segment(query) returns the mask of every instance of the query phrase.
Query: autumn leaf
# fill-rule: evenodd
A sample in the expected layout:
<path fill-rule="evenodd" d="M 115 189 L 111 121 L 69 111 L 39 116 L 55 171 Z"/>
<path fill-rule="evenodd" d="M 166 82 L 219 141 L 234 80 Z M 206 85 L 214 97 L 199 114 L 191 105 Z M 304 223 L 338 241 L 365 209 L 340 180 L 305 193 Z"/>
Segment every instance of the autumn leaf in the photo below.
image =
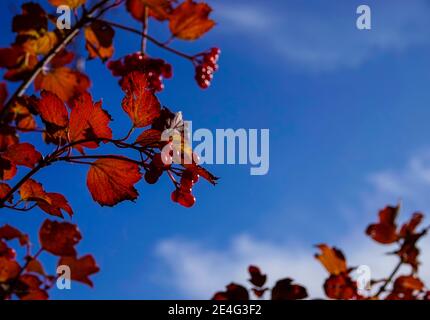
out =
<path fill-rule="evenodd" d="M 16 278 L 19 274 L 20 270 L 21 270 L 19 265 L 15 260 L 11 260 L 5 257 L 0 257 L 0 283 L 3 282 Z"/>
<path fill-rule="evenodd" d="M 57 265 L 65 265 L 69 267 L 71 271 L 71 279 L 75 281 L 81 282 L 90 286 L 93 287 L 93 283 L 90 279 L 89 276 L 96 273 L 100 270 L 95 261 L 92 255 L 86 255 L 78 259 L 74 256 L 66 257 L 62 257 Z"/>
<path fill-rule="evenodd" d="M 17 168 L 15 164 L 11 161 L 9 159 L 5 158 L 0 155 L 0 180 L 10 180 L 15 176 L 17 172 Z"/>
<path fill-rule="evenodd" d="M 0 126 L 0 152 L 3 151 L 7 150 L 11 145 L 16 144 L 19 142 L 15 129 L 10 127 L 6 125 L 2 126 Z"/>
<path fill-rule="evenodd" d="M 28 179 L 19 189 L 19 193 L 23 201 L 35 201 L 39 208 L 51 215 L 63 218 L 62 211 L 65 211 L 70 217 L 73 215 L 73 211 L 65 197 L 59 193 L 45 192 L 41 184 L 32 179 Z"/>
<path fill-rule="evenodd" d="M 7 194 L 11 191 L 11 187 L 8 184 L 4 183 L 0 183 L 0 197 L 1 199 L 7 196 Z M 7 200 L 11 203 L 12 203 L 13 197 L 11 197 Z"/>
<path fill-rule="evenodd" d="M 3 75 L 4 79 L 11 81 L 20 81 L 25 79 L 33 70 L 36 66 L 38 62 L 36 55 L 25 52 L 22 47 L 14 44 L 11 48 L 0 48 L 0 67 L 8 69 L 8 71 Z"/>
<path fill-rule="evenodd" d="M 55 93 L 48 91 L 41 91 L 41 98 L 38 102 L 37 107 L 39 113 L 42 119 L 45 123 L 53 125 L 59 128 L 66 128 L 69 122 L 67 109 L 63 102 Z"/>
<path fill-rule="evenodd" d="M 22 300 L 47 300 L 49 297 L 45 289 L 40 288 L 43 284 L 41 280 L 35 275 L 29 274 L 24 274 L 20 276 L 18 281 L 20 290 L 16 293 L 18 297 Z"/>
<path fill-rule="evenodd" d="M 332 299 L 347 300 L 353 299 L 358 297 L 356 283 L 351 279 L 349 275 L 345 273 L 339 274 L 331 274 L 329 278 L 325 281 L 324 286 L 324 290 L 327 297 Z"/>
<path fill-rule="evenodd" d="M 109 127 L 109 123 L 111 118 L 107 111 L 103 110 L 101 101 L 94 103 L 90 94 L 88 93 L 84 93 L 71 101 L 71 106 L 72 110 L 70 115 L 69 134 L 69 138 L 70 142 L 75 142 L 88 139 L 112 139 L 112 131 Z M 92 141 L 79 144 L 73 146 L 83 154 L 83 147 L 92 148 L 96 148 L 100 145 L 98 141 Z"/>
<path fill-rule="evenodd" d="M 226 286 L 226 291 L 216 293 L 212 299 L 213 300 L 220 300 L 239 301 L 244 301 L 249 300 L 249 295 L 248 290 L 244 287 L 240 285 L 235 283 L 230 284 Z"/>
<path fill-rule="evenodd" d="M 125 76 L 121 84 L 122 88 L 126 95 L 122 101 L 122 109 L 128 114 L 132 121 L 134 126 L 138 128 L 145 127 L 151 124 L 153 120 L 159 116 L 160 112 L 160 103 L 154 94 L 149 90 L 149 86 L 146 78 L 144 74 L 140 72 L 132 72 L 126 76 Z"/>
<path fill-rule="evenodd" d="M 92 164 L 87 176 L 87 186 L 94 200 L 103 206 L 113 206 L 125 200 L 134 200 L 138 197 L 138 193 L 134 186 L 142 177 L 137 164 L 129 161 L 125 159 L 99 159 Z"/>
<path fill-rule="evenodd" d="M 398 235 L 396 230 L 397 226 L 395 222 L 400 208 L 399 206 L 394 207 L 388 206 L 379 212 L 379 223 L 369 225 L 365 233 L 370 236 L 374 241 L 384 244 L 390 244 L 396 242 L 398 239 Z"/>
<path fill-rule="evenodd" d="M 143 147 L 151 146 L 155 146 L 160 143 L 161 139 L 161 133 L 159 130 L 153 129 L 150 129 L 143 131 L 138 137 L 135 142 L 135 143 L 140 145 Z"/>
<path fill-rule="evenodd" d="M 341 251 L 334 247 L 330 247 L 324 244 L 321 244 L 316 246 L 321 250 L 321 254 L 316 254 L 315 256 L 323 265 L 330 274 L 334 275 L 338 275 L 342 273 L 347 271 L 347 267 L 344 255 Z"/>
<path fill-rule="evenodd" d="M 12 24 L 12 31 L 17 33 L 22 36 L 22 35 L 31 36 L 36 36 L 39 34 L 44 32 L 48 27 L 48 19 L 47 15 L 45 11 L 39 4 L 32 2 L 28 2 L 21 5 L 22 13 L 13 17 Z"/>
<path fill-rule="evenodd" d="M 82 238 L 80 233 L 76 225 L 66 222 L 60 222 L 48 220 L 45 220 L 40 229 L 39 233 L 39 237 L 40 243 L 43 249 L 49 252 L 54 255 L 63 257 L 68 256 L 76 256 L 76 251 L 74 247 L 77 245 Z"/>
<path fill-rule="evenodd" d="M 262 287 L 266 283 L 267 277 L 266 275 L 261 273 L 261 271 L 258 267 L 251 265 L 250 267 L 249 265 L 248 271 L 251 277 L 249 280 L 252 284 L 258 287 Z"/>
<path fill-rule="evenodd" d="M 88 77 L 79 71 L 73 70 L 67 67 L 63 66 L 63 67 L 54 68 L 49 71 L 41 72 L 36 78 L 34 82 L 35 88 L 37 91 L 44 90 L 50 91 L 56 94 L 61 99 L 65 102 L 67 102 L 78 95 L 86 91 L 90 86 L 90 81 Z"/>
<path fill-rule="evenodd" d="M 49 1 L 52 5 L 57 7 L 63 5 L 67 6 L 73 9 L 74 9 L 86 3 L 87 0 L 49 0 Z"/>
<path fill-rule="evenodd" d="M 0 228 L 0 239 L 8 240 L 18 239 L 20 243 L 20 245 L 25 245 L 29 243 L 29 239 L 27 235 L 23 234 L 22 232 L 15 228 L 7 224 L 1 227 Z"/>
<path fill-rule="evenodd" d="M 30 54 L 35 55 L 45 55 L 49 53 L 54 47 L 57 43 L 58 42 L 58 38 L 55 32 L 46 32 L 46 33 L 36 38 L 32 38 L 27 40 L 22 46 L 24 50 Z"/>
<path fill-rule="evenodd" d="M 292 279 L 287 278 L 277 281 L 272 291 L 272 300 L 296 300 L 305 299 L 308 295 L 306 289 L 302 286 L 293 283 Z"/>
<path fill-rule="evenodd" d="M 205 3 L 197 3 L 192 0 L 187 0 L 173 10 L 170 18 L 169 27 L 173 36 L 184 40 L 194 40 L 199 38 L 211 29 L 212 29 L 215 24 L 213 20 L 209 19 L 209 15 L 212 10 L 210 6 Z"/>
<path fill-rule="evenodd" d="M 112 27 L 106 23 L 101 21 L 96 20 L 88 27 L 85 30 L 86 48 L 89 54 L 89 58 L 92 59 L 98 57 L 104 61 L 112 57 L 114 50 L 113 43 L 113 38 L 115 33 Z"/>
<path fill-rule="evenodd" d="M 168 20 L 170 14 L 172 11 L 172 0 L 126 0 L 126 8 L 136 20 L 143 22 L 145 19 L 145 7 L 148 7 L 149 11 L 149 15 L 160 21 Z"/>
<path fill-rule="evenodd" d="M 28 143 L 23 143 L 19 144 L 16 144 L 9 147 L 2 156 L 10 160 L 15 164 L 24 166 L 32 168 L 41 160 L 42 156 L 35 148 L 32 144 Z"/>

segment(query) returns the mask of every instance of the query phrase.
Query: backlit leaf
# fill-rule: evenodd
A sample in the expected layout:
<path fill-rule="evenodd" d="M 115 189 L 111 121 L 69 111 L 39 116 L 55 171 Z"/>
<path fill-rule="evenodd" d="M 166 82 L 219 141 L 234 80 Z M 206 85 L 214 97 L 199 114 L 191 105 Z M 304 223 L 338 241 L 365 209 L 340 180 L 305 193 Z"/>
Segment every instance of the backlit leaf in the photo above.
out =
<path fill-rule="evenodd" d="M 45 220 L 45 222 L 43 223 L 39 232 L 39 237 L 40 243 L 43 249 L 57 256 L 76 256 L 75 244 L 78 244 L 82 237 L 76 225 L 66 222 L 59 222 L 55 221 Z"/>
<path fill-rule="evenodd" d="M 210 6 L 205 3 L 198 3 L 192 0 L 187 0 L 173 10 L 170 19 L 169 27 L 173 36 L 185 40 L 194 40 L 199 38 L 211 29 L 212 29 L 215 24 L 213 20 L 209 19 L 209 15 L 212 10 Z"/>
<path fill-rule="evenodd" d="M 122 101 L 122 109 L 128 114 L 132 121 L 134 126 L 138 128 L 145 127 L 151 124 L 153 120 L 159 116 L 160 112 L 160 103 L 154 94 L 149 90 L 149 86 L 146 78 L 144 74 L 139 72 L 133 72 L 125 76 L 121 84 L 122 88 L 126 95 Z"/>
<path fill-rule="evenodd" d="M 65 265 L 69 267 L 71 271 L 71 279 L 75 281 L 81 282 L 90 286 L 93 287 L 93 283 L 90 279 L 89 276 L 96 273 L 100 270 L 96 263 L 95 259 L 90 255 L 86 255 L 78 259 L 78 258 L 73 256 L 67 257 L 62 257 L 57 265 Z"/>
<path fill-rule="evenodd" d="M 92 164 L 87 176 L 87 186 L 94 200 L 103 206 L 113 206 L 122 201 L 127 200 L 134 200 L 138 197 L 138 193 L 134 186 L 141 178 L 141 174 L 139 170 L 139 166 L 135 163 L 126 160 L 116 159 L 99 159 Z"/>
<path fill-rule="evenodd" d="M 341 251 L 334 247 L 330 247 L 324 244 L 316 245 L 321 250 L 321 254 L 316 254 L 315 256 L 323 265 L 330 274 L 335 275 L 342 273 L 347 271 L 347 266 L 344 255 Z"/>

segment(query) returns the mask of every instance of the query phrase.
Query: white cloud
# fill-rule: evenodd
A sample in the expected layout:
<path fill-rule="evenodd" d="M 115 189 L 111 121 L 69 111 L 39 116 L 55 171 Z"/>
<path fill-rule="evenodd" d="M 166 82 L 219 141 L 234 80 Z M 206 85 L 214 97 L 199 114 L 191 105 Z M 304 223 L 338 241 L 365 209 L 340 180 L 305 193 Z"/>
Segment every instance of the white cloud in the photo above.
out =
<path fill-rule="evenodd" d="M 317 249 L 295 243 L 276 243 L 256 238 L 248 234 L 241 234 L 233 238 L 226 248 L 216 248 L 182 239 L 166 239 L 157 246 L 157 253 L 168 269 L 168 281 L 186 298 L 206 299 L 232 281 L 242 283 L 247 283 L 247 267 L 251 264 L 259 265 L 265 273 L 269 275 L 271 282 L 287 276 L 306 286 L 312 297 L 323 297 L 321 286 L 327 274 L 313 256 Z M 379 172 L 368 175 L 369 190 L 359 202 L 357 208 L 350 211 L 361 220 L 366 218 L 366 224 L 376 220 L 376 209 L 401 197 L 404 201 L 403 219 L 407 219 L 414 208 L 430 209 L 430 150 L 414 155 L 403 169 Z M 376 244 L 363 235 L 362 225 L 360 222 L 358 231 L 357 226 L 345 231 L 334 245 L 343 250 L 350 266 L 367 265 L 371 268 L 373 278 L 378 279 L 387 276 L 397 261 L 395 257 L 384 254 L 394 248 Z M 426 268 L 421 268 L 421 277 L 430 284 L 430 242 L 425 238 L 419 243 L 422 250 L 421 260 Z M 358 213 L 373 211 L 364 217 Z M 401 272 L 409 272 L 409 268 L 405 268 Z"/>
<path fill-rule="evenodd" d="M 325 6 L 317 13 L 311 6 L 293 6 L 291 2 L 286 2 L 281 6 L 265 6 L 239 2 L 214 4 L 220 23 L 220 29 L 235 37 L 241 36 L 248 35 L 254 43 L 250 43 L 259 51 L 263 49 L 275 53 L 291 65 L 298 66 L 314 71 L 325 71 L 345 67 L 352 67 L 359 66 L 373 56 L 381 53 L 404 50 L 410 47 L 430 43 L 430 21 L 427 17 L 430 13 L 430 4 L 424 0 L 405 1 L 399 0 L 369 1 L 372 11 L 372 22 L 373 26 L 371 31 L 360 31 L 355 28 L 356 12 L 356 3 L 350 1 L 341 3 L 337 1 L 325 1 Z"/>
<path fill-rule="evenodd" d="M 226 249 L 216 249 L 197 244 L 190 241 L 175 239 L 166 240 L 160 243 L 157 250 L 159 255 L 169 267 L 169 285 L 173 285 L 185 298 L 208 299 L 216 292 L 224 289 L 224 286 L 231 282 L 246 284 L 248 279 L 247 268 L 250 264 L 258 265 L 269 277 L 269 285 L 273 285 L 274 281 L 287 277 L 293 278 L 296 282 L 305 285 L 311 297 L 324 297 L 322 285 L 328 274 L 313 256 L 317 249 L 307 248 L 299 248 L 293 245 L 285 245 L 258 240 L 248 235 L 241 235 L 232 239 L 231 243 Z M 338 245 L 345 253 L 350 266 L 368 265 L 371 269 L 372 275 L 375 279 L 386 277 L 397 262 L 395 257 L 384 254 L 393 248 L 391 247 L 382 247 L 361 236 L 359 237 L 351 237 L 344 241 L 339 241 Z M 422 242 L 423 252 L 422 260 L 426 266 L 430 264 L 430 245 Z M 428 283 L 430 280 L 430 269 L 422 269 L 422 276 Z M 407 273 L 411 269 L 404 267 L 399 273 Z"/>

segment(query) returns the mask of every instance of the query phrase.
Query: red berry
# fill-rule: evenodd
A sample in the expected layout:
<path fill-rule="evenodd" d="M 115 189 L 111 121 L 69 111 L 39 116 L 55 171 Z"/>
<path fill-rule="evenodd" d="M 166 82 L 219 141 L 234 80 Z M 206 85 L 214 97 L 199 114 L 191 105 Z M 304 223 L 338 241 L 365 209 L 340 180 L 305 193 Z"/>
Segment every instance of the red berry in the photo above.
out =
<path fill-rule="evenodd" d="M 176 189 L 176 190 L 172 192 L 171 197 L 172 201 L 175 202 L 176 202 L 185 207 L 189 208 L 193 206 L 195 204 L 196 200 L 194 196 L 190 193 L 186 193 L 181 191 L 180 189 Z"/>

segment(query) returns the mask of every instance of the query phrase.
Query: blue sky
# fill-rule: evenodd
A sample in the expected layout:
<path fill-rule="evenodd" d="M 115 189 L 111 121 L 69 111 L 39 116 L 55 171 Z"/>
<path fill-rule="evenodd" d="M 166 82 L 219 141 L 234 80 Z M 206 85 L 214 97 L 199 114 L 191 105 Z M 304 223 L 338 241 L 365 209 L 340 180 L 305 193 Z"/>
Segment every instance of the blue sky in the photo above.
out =
<path fill-rule="evenodd" d="M 378 208 L 403 199 L 405 218 L 413 211 L 430 209 L 427 193 L 430 188 L 430 145 L 428 141 L 430 110 L 430 19 L 430 2 L 422 0 L 390 0 L 366 1 L 372 9 L 372 31 L 360 31 L 355 28 L 356 9 L 363 1 L 285 1 L 209 1 L 214 8 L 214 17 L 218 24 L 203 40 L 193 43 L 175 41 L 172 45 L 191 53 L 204 50 L 215 45 L 222 49 L 220 68 L 210 89 L 202 92 L 194 82 L 192 65 L 150 45 L 149 54 L 167 59 L 174 66 L 174 78 L 166 82 L 166 90 L 158 96 L 163 104 L 184 113 L 184 117 L 193 121 L 194 128 L 270 128 L 270 170 L 267 176 L 250 176 L 248 166 L 213 165 L 208 168 L 222 179 L 216 188 L 202 181 L 194 188 L 198 203 L 191 209 L 184 209 L 170 202 L 171 185 L 166 177 L 154 187 L 139 182 L 140 199 L 135 203 L 123 203 L 113 208 L 102 208 L 93 202 L 85 186 L 87 168 L 56 165 L 35 177 L 49 190 L 65 193 L 75 211 L 74 221 L 79 225 L 84 238 L 79 247 L 80 254 L 93 253 L 102 270 L 94 278 L 94 290 L 77 284 L 69 291 L 51 290 L 52 298 L 114 299 L 208 298 L 231 280 L 246 281 L 246 265 L 258 262 L 272 277 L 292 276 L 309 287 L 312 293 L 320 295 L 324 272 L 312 256 L 314 244 L 324 242 L 344 248 L 353 264 L 369 264 L 377 275 L 389 272 L 391 260 L 379 256 L 388 248 L 379 249 L 364 237 L 363 231 L 367 224 L 375 220 Z M 91 91 L 95 98 L 103 98 L 104 104 L 114 118 L 113 128 L 119 137 L 128 130 L 129 121 L 121 110 L 120 103 L 123 96 L 117 82 L 98 60 L 86 63 L 86 70 L 93 80 Z M 0 213 L 0 223 L 9 222 L 32 234 L 46 217 L 41 211 L 35 210 L 25 215 L 9 212 Z M 11 43 L 10 25 L 12 13 L 18 12 L 19 5 L 14 0 L 3 1 L 1 25 L 1 47 Z M 115 58 L 139 50 L 140 40 L 137 36 L 118 31 L 115 38 Z M 151 22 L 150 33 L 163 38 L 167 37 L 166 25 Z M 138 26 L 124 11 L 118 10 L 109 19 Z M 47 256 L 44 260 L 47 270 L 53 263 Z M 430 280 L 429 272 L 422 276 Z"/>

